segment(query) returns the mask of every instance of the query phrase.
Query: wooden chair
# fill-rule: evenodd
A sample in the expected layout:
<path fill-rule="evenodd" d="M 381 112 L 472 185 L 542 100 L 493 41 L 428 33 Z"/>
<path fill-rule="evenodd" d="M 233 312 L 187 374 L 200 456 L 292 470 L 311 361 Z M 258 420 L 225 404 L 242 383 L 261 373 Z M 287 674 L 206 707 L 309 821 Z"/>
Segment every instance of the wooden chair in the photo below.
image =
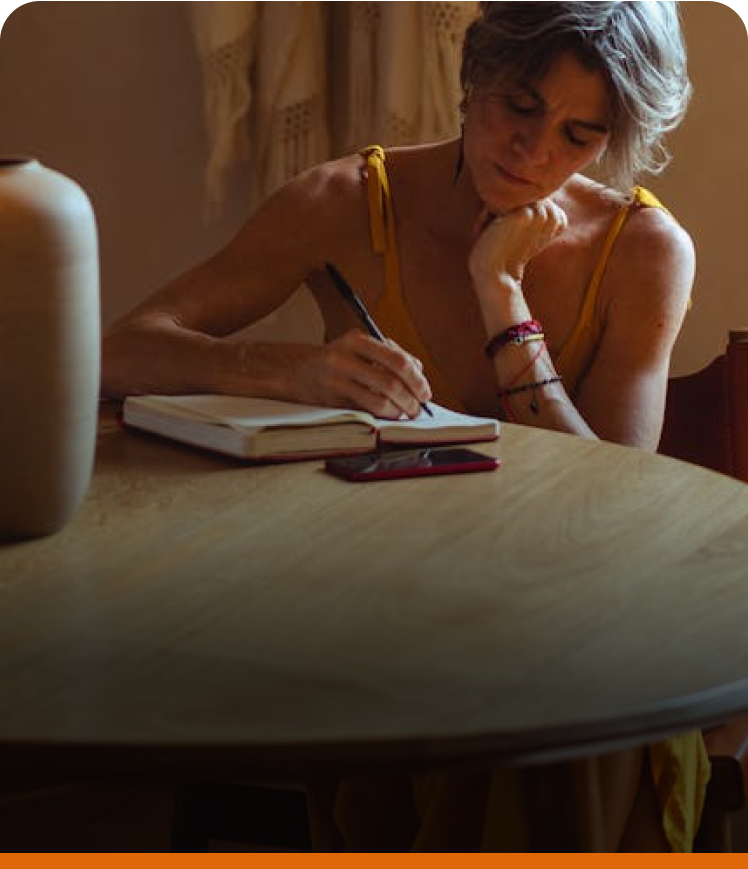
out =
<path fill-rule="evenodd" d="M 748 483 L 748 329 L 731 331 L 726 350 L 705 368 L 691 375 L 670 378 L 664 423 L 659 452 L 730 475 Z M 748 787 L 748 716 L 744 716 L 704 732 L 704 736 L 712 767 L 712 775 L 707 792 L 705 811 L 696 844 L 698 851 L 731 851 L 730 815 L 746 806 Z"/>

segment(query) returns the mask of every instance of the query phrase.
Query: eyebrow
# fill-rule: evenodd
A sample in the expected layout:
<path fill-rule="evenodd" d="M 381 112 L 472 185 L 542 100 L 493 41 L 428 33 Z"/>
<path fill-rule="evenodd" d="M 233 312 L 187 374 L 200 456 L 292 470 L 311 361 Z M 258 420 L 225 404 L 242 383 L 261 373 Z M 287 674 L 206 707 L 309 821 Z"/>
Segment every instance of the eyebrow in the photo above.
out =
<path fill-rule="evenodd" d="M 602 135 L 608 135 L 611 131 L 609 126 L 603 123 L 578 119 L 571 119 L 570 123 L 576 126 L 582 127 L 584 129 Z M 532 85 L 525 81 L 520 83 L 520 87 L 524 90 L 541 105 L 545 107 L 547 104 L 542 96 Z"/>

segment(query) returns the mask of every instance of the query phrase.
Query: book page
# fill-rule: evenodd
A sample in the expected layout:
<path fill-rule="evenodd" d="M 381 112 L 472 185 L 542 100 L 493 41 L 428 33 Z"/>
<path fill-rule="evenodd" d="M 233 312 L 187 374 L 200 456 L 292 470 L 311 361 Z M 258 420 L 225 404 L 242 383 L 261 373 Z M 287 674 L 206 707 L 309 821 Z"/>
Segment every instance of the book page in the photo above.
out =
<path fill-rule="evenodd" d="M 430 401 L 428 406 L 434 415 L 431 417 L 423 411 L 414 419 L 406 419 L 394 421 L 376 420 L 382 441 L 387 442 L 423 441 L 434 442 L 456 438 L 491 440 L 499 436 L 499 423 L 496 419 L 469 415 L 453 411 Z"/>

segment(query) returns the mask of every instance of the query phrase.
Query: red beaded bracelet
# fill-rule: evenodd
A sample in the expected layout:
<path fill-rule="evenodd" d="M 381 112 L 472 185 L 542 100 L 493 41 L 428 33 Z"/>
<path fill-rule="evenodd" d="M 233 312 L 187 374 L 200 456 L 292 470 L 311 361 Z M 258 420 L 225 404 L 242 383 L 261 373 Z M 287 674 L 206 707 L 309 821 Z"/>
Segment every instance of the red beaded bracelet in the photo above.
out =
<path fill-rule="evenodd" d="M 491 360 L 504 347 L 509 344 L 521 345 L 529 341 L 543 340 L 544 336 L 544 332 L 542 324 L 537 320 L 533 319 L 510 327 L 503 332 L 493 337 L 486 345 L 484 351 L 486 356 Z"/>

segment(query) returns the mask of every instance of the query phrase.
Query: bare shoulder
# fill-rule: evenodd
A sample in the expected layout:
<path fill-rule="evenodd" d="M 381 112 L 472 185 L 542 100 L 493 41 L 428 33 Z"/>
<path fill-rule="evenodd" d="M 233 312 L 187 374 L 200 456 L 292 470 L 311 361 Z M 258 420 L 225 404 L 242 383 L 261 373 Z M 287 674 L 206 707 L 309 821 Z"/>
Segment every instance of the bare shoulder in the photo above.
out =
<path fill-rule="evenodd" d="M 265 200 L 257 211 L 258 215 L 266 216 L 280 211 L 289 222 L 314 216 L 317 221 L 335 217 L 358 205 L 364 196 L 364 187 L 362 181 L 362 158 L 358 155 L 352 155 L 317 165 L 291 179 Z"/>
<path fill-rule="evenodd" d="M 223 276 L 223 281 L 246 299 L 262 300 L 263 313 L 276 307 L 313 273 L 323 270 L 325 262 L 337 260 L 340 251 L 362 247 L 368 235 L 365 185 L 361 178 L 363 161 L 357 154 L 315 166 L 292 178 L 265 199 L 247 219 L 233 238 L 210 259 L 211 270 Z"/>
<path fill-rule="evenodd" d="M 627 258 L 640 256 L 651 261 L 652 254 L 682 257 L 686 260 L 693 260 L 693 245 L 688 233 L 665 206 L 659 208 L 656 198 L 649 199 L 646 190 L 640 205 L 633 201 L 633 193 L 627 194 L 585 179 L 578 179 L 570 188 L 570 194 L 580 210 L 590 216 L 593 223 L 598 222 L 607 230 L 616 214 L 626 208 L 627 218 L 616 244 L 616 248 L 624 252 Z"/>
<path fill-rule="evenodd" d="M 694 247 L 690 235 L 671 213 L 664 208 L 643 205 L 632 209 L 620 238 L 620 245 L 626 254 L 642 258 L 649 261 L 651 267 L 653 258 L 666 258 L 662 264 L 669 267 L 679 264 L 686 267 L 694 261 Z"/>
<path fill-rule="evenodd" d="M 678 307 L 684 305 L 690 295 L 695 269 L 695 255 L 693 243 L 687 231 L 665 207 L 658 207 L 655 200 L 632 204 L 632 197 L 586 179 L 577 179 L 567 192 L 571 206 L 580 216 L 580 220 L 598 240 L 606 238 L 617 215 L 626 212 L 626 218 L 611 253 L 604 284 L 604 294 L 608 301 L 614 300 L 620 291 L 630 303 L 640 296 L 644 302 L 668 302 Z"/>
<path fill-rule="evenodd" d="M 630 211 L 610 258 L 604 285 L 604 299 L 608 312 L 608 325 L 617 322 L 623 332 L 629 332 L 635 325 L 643 340 L 648 339 L 653 347 L 670 347 L 681 327 L 691 296 L 695 271 L 695 255 L 693 243 L 688 233 L 669 212 L 660 207 L 634 206 Z"/>
<path fill-rule="evenodd" d="M 663 207 L 633 206 L 623 228 L 611 261 L 611 269 L 633 285 L 642 288 L 642 293 L 647 293 L 666 307 L 682 308 L 690 297 L 695 270 L 695 251 L 691 237 L 682 225 Z"/>

